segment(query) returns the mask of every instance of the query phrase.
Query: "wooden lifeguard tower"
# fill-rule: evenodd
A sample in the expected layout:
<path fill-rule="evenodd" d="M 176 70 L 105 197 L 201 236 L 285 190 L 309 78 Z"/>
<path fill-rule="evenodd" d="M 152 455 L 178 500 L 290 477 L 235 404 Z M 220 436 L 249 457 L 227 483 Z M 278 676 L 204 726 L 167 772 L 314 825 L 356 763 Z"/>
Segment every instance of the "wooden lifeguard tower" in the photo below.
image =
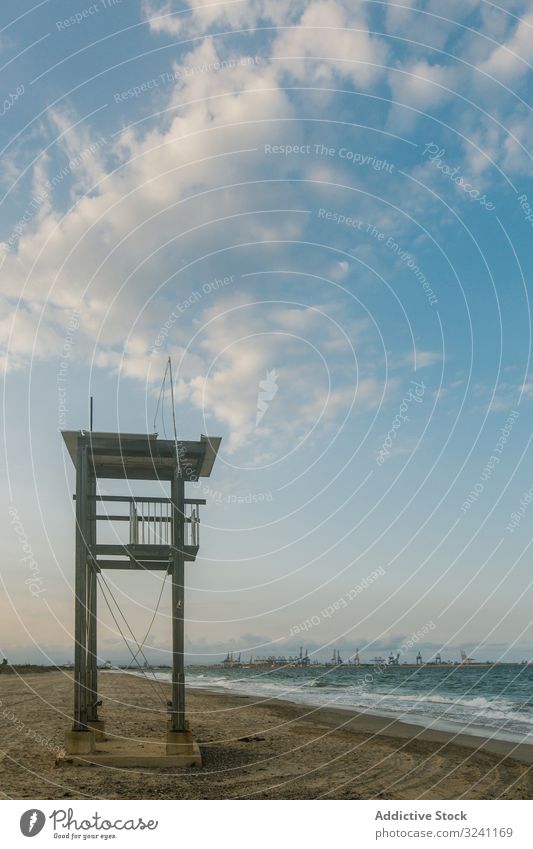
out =
<path fill-rule="evenodd" d="M 72 729 L 66 734 L 66 758 L 77 763 L 99 763 L 120 766 L 184 766 L 201 764 L 199 749 L 189 730 L 185 714 L 184 634 L 184 597 L 185 563 L 195 560 L 199 547 L 199 508 L 206 500 L 185 497 L 185 484 L 210 475 L 221 439 L 202 435 L 199 441 L 162 440 L 155 434 L 142 434 L 63 431 L 62 436 L 76 470 L 75 615 L 74 711 Z M 172 635 L 172 678 L 166 739 L 141 748 L 104 738 L 104 721 L 99 715 L 97 668 L 97 601 L 98 573 L 109 569 L 142 570 L 163 570 L 171 577 Z M 139 497 L 132 495 L 102 495 L 97 492 L 99 479 L 155 481 L 170 483 L 170 497 Z M 127 523 L 129 542 L 107 544 L 99 542 L 97 528 L 101 521 Z M 103 510 L 103 503 L 112 504 L 111 510 Z"/>

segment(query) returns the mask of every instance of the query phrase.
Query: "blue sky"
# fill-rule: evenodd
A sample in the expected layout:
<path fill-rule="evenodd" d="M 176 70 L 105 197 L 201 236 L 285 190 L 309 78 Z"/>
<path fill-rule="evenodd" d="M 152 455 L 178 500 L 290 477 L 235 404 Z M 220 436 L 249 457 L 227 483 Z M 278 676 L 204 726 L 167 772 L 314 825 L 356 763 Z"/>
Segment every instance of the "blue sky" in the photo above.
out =
<path fill-rule="evenodd" d="M 366 657 L 396 648 L 426 626 L 422 653 L 457 657 L 461 646 L 480 658 L 519 659 L 533 655 L 530 573 L 532 371 L 529 301 L 533 215 L 531 76 L 533 14 L 525 2 L 447 2 L 293 2 L 47 2 L 4 3 L 0 23 L 2 71 L 0 249 L 2 268 L 0 302 L 4 427 L 4 597 L 0 648 L 10 657 L 62 660 L 72 655 L 73 471 L 57 430 L 88 426 L 88 395 L 95 396 L 95 429 L 151 432 L 165 361 L 171 354 L 176 375 L 178 428 L 187 439 L 206 432 L 224 437 L 213 476 L 196 490 L 209 501 L 203 513 L 201 556 L 188 572 L 188 660 L 214 659 L 229 648 L 257 654 L 292 650 L 303 640 L 319 657 L 359 648 Z M 159 576 L 112 576 L 136 632 L 144 633 L 160 590 Z M 169 631 L 167 592 L 146 653 L 155 659 L 168 659 Z M 128 655 L 102 607 L 101 653 L 115 660 Z M 31 595 L 21 551 L 22 534 L 38 567 L 42 593 Z M 339 603 L 379 567 L 385 572 L 347 604 Z M 170 432 L 170 400 L 166 396 L 155 429 Z M 320 623 L 295 639 L 294 626 L 318 616 Z M 319 614 L 337 601 L 340 607 L 331 617 Z"/>

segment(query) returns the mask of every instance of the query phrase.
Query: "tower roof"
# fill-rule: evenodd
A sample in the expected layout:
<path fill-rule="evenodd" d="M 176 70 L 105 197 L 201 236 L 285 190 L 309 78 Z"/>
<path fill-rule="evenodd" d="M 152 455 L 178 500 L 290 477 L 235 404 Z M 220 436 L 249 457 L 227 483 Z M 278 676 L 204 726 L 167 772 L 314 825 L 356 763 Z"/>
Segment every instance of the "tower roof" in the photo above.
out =
<path fill-rule="evenodd" d="M 97 477 L 118 479 L 122 478 L 144 480 L 171 480 L 174 475 L 177 463 L 175 440 L 160 440 L 157 434 L 116 433 L 106 432 L 93 432 L 81 431 L 62 431 L 62 435 L 71 459 L 76 467 L 78 445 L 82 442 L 89 447 L 89 462 L 92 466 Z M 185 479 L 191 481 L 210 476 L 220 443 L 222 438 L 202 435 L 199 441 L 179 440 L 177 444 L 181 470 Z"/>

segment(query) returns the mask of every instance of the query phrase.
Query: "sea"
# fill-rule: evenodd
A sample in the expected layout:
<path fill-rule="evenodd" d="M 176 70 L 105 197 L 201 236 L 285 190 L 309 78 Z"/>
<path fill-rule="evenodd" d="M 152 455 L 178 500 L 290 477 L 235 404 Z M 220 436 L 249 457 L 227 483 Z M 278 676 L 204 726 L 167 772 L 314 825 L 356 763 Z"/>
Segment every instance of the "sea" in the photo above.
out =
<path fill-rule="evenodd" d="M 311 707 L 332 707 L 356 711 L 403 721 L 414 725 L 533 744 L 533 665 L 520 664 L 502 664 L 491 667 L 472 667 L 460 665 L 450 667 L 354 666 L 291 668 L 251 668 L 187 667 L 187 686 L 217 692 L 244 694 L 259 699 L 276 698 Z M 169 680 L 170 672 L 161 670 L 144 673 L 162 680 Z"/>

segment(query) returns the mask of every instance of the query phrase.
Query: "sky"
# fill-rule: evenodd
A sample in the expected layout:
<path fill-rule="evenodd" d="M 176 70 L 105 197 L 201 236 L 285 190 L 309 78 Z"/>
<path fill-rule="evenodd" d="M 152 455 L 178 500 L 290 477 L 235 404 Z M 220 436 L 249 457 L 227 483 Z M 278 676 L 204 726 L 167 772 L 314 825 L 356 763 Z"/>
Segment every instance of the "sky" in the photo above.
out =
<path fill-rule="evenodd" d="M 2 369 L 2 580 L 0 651 L 12 661 L 63 662 L 73 657 L 74 470 L 59 431 L 89 427 L 89 396 L 94 396 L 94 430 L 172 434 L 172 413 L 168 385 L 156 409 L 166 362 L 172 356 L 178 432 L 182 438 L 223 437 L 212 476 L 188 488 L 203 499 L 200 554 L 186 574 L 187 662 L 220 661 L 229 649 L 245 656 L 292 654 L 303 644 L 315 659 L 359 651 L 362 660 L 396 650 L 408 661 L 436 654 L 457 661 L 461 647 L 477 659 L 521 660 L 533 657 L 531 546 L 533 513 L 531 319 L 533 212 L 532 109 L 533 12 L 528 2 L 405 0 L 401 3 L 351 0 L 235 0 L 205 3 L 189 0 L 3 1 L 0 13 L 1 100 L 0 109 L 0 361 Z M 106 578 L 137 639 L 144 636 L 161 599 L 144 651 L 152 662 L 170 662 L 169 588 L 161 575 L 114 573 Z M 99 658 L 127 662 L 129 651 L 101 597 L 99 612 Z M 156 485 L 105 483 L 104 493 L 155 494 Z"/>

